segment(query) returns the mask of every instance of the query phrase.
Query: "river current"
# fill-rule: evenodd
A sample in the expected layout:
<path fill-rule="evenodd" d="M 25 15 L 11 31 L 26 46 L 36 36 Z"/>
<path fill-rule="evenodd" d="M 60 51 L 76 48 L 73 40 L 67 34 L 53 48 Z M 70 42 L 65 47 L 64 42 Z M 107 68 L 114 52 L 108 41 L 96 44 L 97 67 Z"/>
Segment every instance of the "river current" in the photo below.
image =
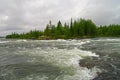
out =
<path fill-rule="evenodd" d="M 0 39 L 0 80 L 120 80 L 120 39 L 118 38 L 113 38 L 115 39 L 109 38 L 101 38 L 97 39 L 90 39 L 70 40 L 14 40 Z"/>

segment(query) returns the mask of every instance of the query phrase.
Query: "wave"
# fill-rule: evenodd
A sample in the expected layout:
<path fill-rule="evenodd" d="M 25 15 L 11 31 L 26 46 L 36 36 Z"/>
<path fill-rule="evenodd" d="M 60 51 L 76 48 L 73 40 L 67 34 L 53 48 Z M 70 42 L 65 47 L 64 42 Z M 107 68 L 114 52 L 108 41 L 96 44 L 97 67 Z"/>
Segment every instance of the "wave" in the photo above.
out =
<path fill-rule="evenodd" d="M 0 43 L 8 43 L 10 41 L 0 41 Z"/>
<path fill-rule="evenodd" d="M 111 38 L 113 39 L 107 38 L 102 38 L 94 41 L 120 41 L 120 38 L 114 38 L 116 39 Z"/>
<path fill-rule="evenodd" d="M 11 40 L 5 41 L 7 40 L 3 41 L 0 41 L 0 43 L 4 43 L 15 42 L 27 42 L 27 40 Z"/>
<path fill-rule="evenodd" d="M 42 40 L 42 41 L 35 41 L 35 44 L 31 42 L 31 43 L 28 44 L 31 45 L 33 44 L 36 45 L 36 42 L 38 46 L 34 48 L 26 48 L 21 50 L 21 49 L 16 50 L 10 55 L 17 55 L 15 59 L 15 60 L 8 58 L 11 63 L 13 63 L 15 61 L 21 61 L 20 63 L 25 63 L 26 65 L 26 66 L 22 68 L 31 68 L 27 63 L 31 64 L 35 64 L 32 66 L 37 70 L 39 71 L 40 68 L 36 68 L 39 67 L 35 65 L 40 64 L 44 64 L 49 67 L 49 65 L 58 69 L 60 69 L 60 71 L 57 76 L 53 75 L 51 75 L 55 77 L 52 79 L 51 80 L 91 80 L 96 77 L 98 72 L 102 72 L 101 71 L 99 68 L 95 67 L 88 69 L 87 67 L 83 67 L 79 65 L 80 61 L 81 60 L 86 58 L 87 57 L 99 57 L 99 55 L 96 55 L 96 54 L 89 51 L 85 51 L 80 49 L 79 46 L 82 46 L 83 44 L 90 43 L 90 40 L 70 40 L 72 41 L 66 40 Z M 49 75 L 42 74 L 36 73 L 35 74 L 34 71 L 28 75 L 23 78 L 19 79 L 20 80 L 50 80 L 49 72 L 48 73 Z M 63 45 L 73 46 L 73 47 L 69 49 L 70 48 L 58 48 L 58 46 L 63 47 L 65 46 Z M 19 70 L 20 67 L 20 70 L 24 70 L 26 69 L 21 69 L 22 67 L 20 64 L 19 66 L 17 69 L 15 65 L 14 68 Z M 25 40 L 17 40 L 17 42 L 22 42 Z M 59 45 L 57 46 L 51 46 L 53 45 Z M 11 72 L 13 76 L 15 74 Z M 41 44 L 43 45 L 38 45 L 38 43 Z M 44 71 L 42 72 L 48 72 L 46 71 L 48 70 Z M 17 80 L 13 78 L 12 80 Z M 15 44 L 13 43 L 12 43 L 13 45 Z M 20 45 L 16 46 L 19 47 L 19 46 Z M 28 40 L 27 42 L 29 42 Z M 23 47 L 25 47 L 24 45 Z M 19 64 L 19 62 L 17 63 Z M 17 64 L 16 62 L 15 64 Z M 26 40 L 25 41 L 26 43 Z M 21 59 L 23 60 L 20 60 Z M 8 73 L 9 75 L 9 72 Z M 15 77 L 16 79 L 16 76 Z"/>
<path fill-rule="evenodd" d="M 27 42 L 27 40 L 23 39 L 21 40 L 15 40 L 18 42 Z"/>
<path fill-rule="evenodd" d="M 94 73 L 97 73 L 99 70 L 97 68 L 93 68 L 90 70 L 86 68 L 79 68 L 79 71 L 78 69 L 74 75 L 59 75 L 52 79 L 53 80 L 90 80 L 94 79 L 95 75 L 96 76 L 98 75 Z M 22 79 L 19 80 L 50 80 L 50 77 L 49 77 L 45 75 L 39 75 L 34 74 L 30 75 Z"/>
<path fill-rule="evenodd" d="M 96 55 L 96 54 L 89 51 L 85 51 L 81 50 L 76 47 L 75 48 L 70 50 L 66 49 L 56 49 L 58 48 L 50 49 L 50 48 L 45 50 L 39 49 L 41 50 L 36 49 L 34 50 L 30 50 L 29 53 L 26 53 L 30 55 L 28 56 L 35 57 L 31 60 L 29 60 L 27 61 L 32 63 L 41 61 L 45 63 L 48 63 L 54 66 L 57 66 L 65 70 L 62 70 L 68 73 L 66 74 L 63 76 L 62 76 L 63 79 L 60 78 L 62 77 L 61 76 L 56 77 L 56 79 L 55 80 L 90 80 L 96 77 L 98 72 L 102 71 L 101 70 L 95 67 L 94 67 L 90 69 L 86 68 L 88 67 L 83 67 L 79 65 L 79 62 L 80 60 L 90 56 L 99 57 L 99 55 Z M 38 79 L 37 79 L 39 76 L 34 75 L 37 77 L 36 78 L 32 79 L 31 80 L 40 80 Z M 42 80 L 48 80 L 46 75 L 45 79 Z M 23 52 L 21 53 L 24 53 L 29 52 L 27 51 Z M 34 58 L 37 57 L 39 58 Z M 72 75 L 70 74 L 73 73 Z M 41 58 L 42 56 L 42 60 Z M 28 76 L 27 78 L 29 78 Z"/>

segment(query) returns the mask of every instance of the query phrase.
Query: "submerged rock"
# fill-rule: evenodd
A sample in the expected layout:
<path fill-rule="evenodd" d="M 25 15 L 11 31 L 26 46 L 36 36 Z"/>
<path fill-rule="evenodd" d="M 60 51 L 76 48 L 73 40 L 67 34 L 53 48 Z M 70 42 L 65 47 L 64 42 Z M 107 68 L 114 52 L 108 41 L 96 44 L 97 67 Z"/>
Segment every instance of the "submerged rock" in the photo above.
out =
<path fill-rule="evenodd" d="M 98 64 L 99 64 L 97 58 L 93 57 L 92 58 L 88 57 L 84 59 L 79 61 L 79 65 L 83 67 L 87 67 L 88 69 L 92 68 Z"/>

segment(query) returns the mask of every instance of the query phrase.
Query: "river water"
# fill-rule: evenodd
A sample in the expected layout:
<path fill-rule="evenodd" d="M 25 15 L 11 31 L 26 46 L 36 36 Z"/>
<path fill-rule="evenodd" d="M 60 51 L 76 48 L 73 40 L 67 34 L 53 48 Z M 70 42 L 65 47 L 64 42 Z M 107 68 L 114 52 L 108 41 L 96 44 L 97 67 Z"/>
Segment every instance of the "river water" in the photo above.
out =
<path fill-rule="evenodd" d="M 101 38 L 99 39 L 92 39 L 72 40 L 14 40 L 0 39 L 0 80 L 120 80 L 120 39 L 118 38 L 110 39 L 112 38 L 106 39 L 108 38 Z"/>

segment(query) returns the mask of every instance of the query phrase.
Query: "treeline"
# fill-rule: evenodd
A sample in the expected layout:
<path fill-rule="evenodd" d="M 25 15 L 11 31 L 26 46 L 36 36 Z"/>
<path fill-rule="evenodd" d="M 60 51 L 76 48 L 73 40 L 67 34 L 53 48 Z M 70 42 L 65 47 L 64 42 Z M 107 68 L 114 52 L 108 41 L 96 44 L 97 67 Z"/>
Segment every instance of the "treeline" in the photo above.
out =
<path fill-rule="evenodd" d="M 66 24 L 62 25 L 61 21 L 58 21 L 57 25 L 53 25 L 51 22 L 51 20 L 47 25 L 44 31 L 34 30 L 27 33 L 20 34 L 16 33 L 12 33 L 12 34 L 6 36 L 6 38 L 25 39 L 67 39 L 82 38 L 86 38 L 101 37 L 119 37 L 120 35 L 120 25 L 114 25 L 116 24 L 105 26 L 96 26 L 95 23 L 91 22 L 93 21 L 89 19 L 88 20 L 84 19 L 72 20 L 72 18 L 69 24 L 65 23 Z"/>
<path fill-rule="evenodd" d="M 103 26 L 97 27 L 97 30 L 98 34 L 97 32 L 98 35 L 96 36 L 101 37 L 120 37 L 120 25 L 116 24 L 112 24 L 112 25 L 105 26 L 107 25 Z"/>
<path fill-rule="evenodd" d="M 19 34 L 14 32 L 14 33 L 11 34 L 6 36 L 6 38 L 19 39 L 38 39 L 38 37 L 43 35 L 43 32 L 38 30 L 32 30 L 34 31 L 31 30 L 30 32 L 26 33 Z"/>

